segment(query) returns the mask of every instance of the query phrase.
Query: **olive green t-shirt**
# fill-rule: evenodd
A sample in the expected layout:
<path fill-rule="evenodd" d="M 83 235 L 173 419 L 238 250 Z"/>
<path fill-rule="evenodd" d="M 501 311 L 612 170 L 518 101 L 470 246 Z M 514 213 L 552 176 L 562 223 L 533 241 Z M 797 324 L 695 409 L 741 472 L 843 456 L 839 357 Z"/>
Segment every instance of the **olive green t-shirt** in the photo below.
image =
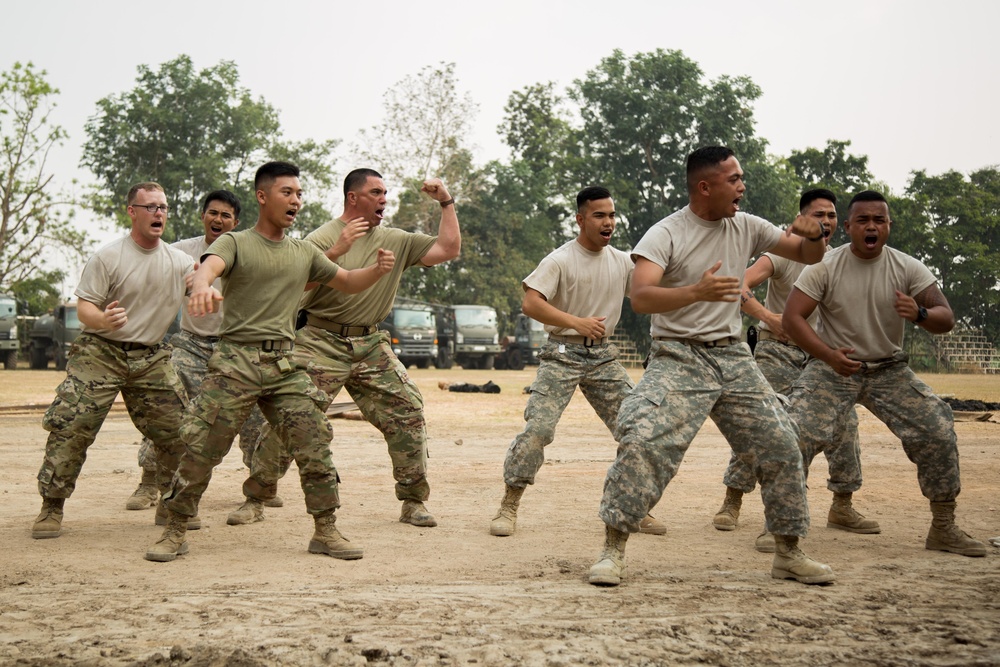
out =
<path fill-rule="evenodd" d="M 355 241 L 349 251 L 337 259 L 338 265 L 351 270 L 366 267 L 376 262 L 378 248 L 392 251 L 395 255 L 395 263 L 392 272 L 382 278 L 371 287 L 358 294 L 346 294 L 322 285 L 306 293 L 300 307 L 323 319 L 351 326 L 372 326 L 384 320 L 391 310 L 403 272 L 408 268 L 417 264 L 434 244 L 437 237 L 378 226 Z M 335 244 L 346 223 L 338 219 L 327 223 L 307 236 L 306 240 L 324 252 Z"/>
<path fill-rule="evenodd" d="M 287 237 L 277 242 L 265 238 L 254 229 L 237 232 L 227 232 L 212 244 L 205 255 L 217 255 L 227 264 L 222 276 L 224 313 L 220 336 L 238 343 L 254 344 L 266 340 L 295 340 L 294 324 L 299 295 L 307 282 L 326 283 L 333 279 L 339 268 L 307 241 Z"/>

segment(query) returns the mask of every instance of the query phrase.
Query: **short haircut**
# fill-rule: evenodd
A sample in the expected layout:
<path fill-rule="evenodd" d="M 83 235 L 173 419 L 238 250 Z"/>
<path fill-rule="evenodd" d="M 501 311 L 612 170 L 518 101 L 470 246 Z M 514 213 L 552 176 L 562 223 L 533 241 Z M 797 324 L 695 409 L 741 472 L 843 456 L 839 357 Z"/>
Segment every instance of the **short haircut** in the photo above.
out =
<path fill-rule="evenodd" d="M 800 212 L 804 210 L 814 201 L 818 199 L 822 199 L 827 200 L 836 205 L 837 201 L 836 196 L 832 191 L 822 188 L 815 188 L 804 192 L 800 198 L 799 207 Z"/>
<path fill-rule="evenodd" d="M 884 196 L 880 193 L 872 190 L 866 190 L 857 193 L 852 198 L 848 206 L 848 215 L 855 203 L 864 202 L 885 202 L 888 210 L 888 203 Z"/>
<path fill-rule="evenodd" d="M 577 208 L 578 212 L 582 210 L 584 206 L 587 202 L 607 199 L 611 199 L 611 193 L 607 188 L 600 186 L 590 186 L 580 191 L 576 198 Z"/>
<path fill-rule="evenodd" d="M 349 192 L 354 191 L 364 185 L 369 177 L 383 179 L 382 175 L 373 169 L 367 168 L 361 168 L 351 171 L 345 178 L 343 189 L 345 201 Z"/>
<path fill-rule="evenodd" d="M 127 205 L 132 205 L 140 191 L 156 191 L 165 192 L 162 186 L 155 182 L 149 181 L 135 184 L 129 190 L 127 196 Z"/>
<path fill-rule="evenodd" d="M 261 166 L 255 174 L 254 185 L 255 190 L 259 190 L 268 186 L 280 177 L 286 176 L 299 177 L 300 171 L 298 167 L 292 163 L 281 161 L 271 161 Z"/>
<path fill-rule="evenodd" d="M 735 155 L 734 151 L 728 147 L 718 146 L 707 146 L 696 149 L 688 156 L 686 172 L 688 192 L 693 192 L 704 173 L 722 162 Z"/>
<path fill-rule="evenodd" d="M 239 220 L 241 209 L 241 205 L 239 200 L 235 194 L 227 190 L 216 190 L 207 194 L 204 199 L 201 211 L 203 216 L 208 208 L 209 204 L 213 201 L 220 201 L 232 207 L 236 219 Z"/>

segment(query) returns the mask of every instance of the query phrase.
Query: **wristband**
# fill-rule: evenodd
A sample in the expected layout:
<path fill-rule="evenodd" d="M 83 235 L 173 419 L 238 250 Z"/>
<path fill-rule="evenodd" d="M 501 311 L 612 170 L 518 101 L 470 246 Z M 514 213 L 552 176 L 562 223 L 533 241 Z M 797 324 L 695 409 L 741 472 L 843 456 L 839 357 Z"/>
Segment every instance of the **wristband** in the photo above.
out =
<path fill-rule="evenodd" d="M 825 238 L 825 234 L 821 231 L 820 235 L 814 238 L 804 237 L 808 241 L 812 242 L 816 242 L 820 241 Z"/>
<path fill-rule="evenodd" d="M 444 208 L 450 205 L 451 205 L 455 204 L 455 200 L 453 197 L 445 201 L 440 202 L 441 207 Z"/>

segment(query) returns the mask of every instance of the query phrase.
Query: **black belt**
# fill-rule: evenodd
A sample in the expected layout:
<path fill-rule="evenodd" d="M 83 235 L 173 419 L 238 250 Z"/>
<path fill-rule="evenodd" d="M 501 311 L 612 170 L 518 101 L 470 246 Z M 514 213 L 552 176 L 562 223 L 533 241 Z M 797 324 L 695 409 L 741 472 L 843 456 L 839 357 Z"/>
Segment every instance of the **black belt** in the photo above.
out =
<path fill-rule="evenodd" d="M 282 339 L 280 340 L 269 340 L 261 341 L 260 344 L 261 350 L 266 352 L 279 351 L 291 351 L 294 346 L 294 341 Z"/>
<path fill-rule="evenodd" d="M 678 338 L 657 336 L 652 339 L 657 341 L 670 342 L 676 342 L 688 345 L 710 348 L 724 347 L 736 344 L 741 341 L 737 338 L 731 336 L 710 341 L 703 341 L 685 338 Z"/>
<path fill-rule="evenodd" d="M 607 337 L 596 339 L 583 336 L 559 336 L 549 334 L 548 341 L 553 342 L 567 344 L 574 344 L 583 345 L 586 347 L 592 347 L 596 345 L 603 345 L 608 341 Z"/>
<path fill-rule="evenodd" d="M 126 342 L 109 339 L 105 337 L 94 334 L 93 335 L 101 340 L 126 352 L 141 350 L 147 350 L 155 346 L 153 346 L 135 342 Z"/>
<path fill-rule="evenodd" d="M 326 330 L 343 337 L 349 337 L 366 336 L 378 331 L 378 325 L 365 326 L 357 325 L 347 325 L 329 321 L 311 314 L 307 314 L 307 323 L 312 326 Z"/>

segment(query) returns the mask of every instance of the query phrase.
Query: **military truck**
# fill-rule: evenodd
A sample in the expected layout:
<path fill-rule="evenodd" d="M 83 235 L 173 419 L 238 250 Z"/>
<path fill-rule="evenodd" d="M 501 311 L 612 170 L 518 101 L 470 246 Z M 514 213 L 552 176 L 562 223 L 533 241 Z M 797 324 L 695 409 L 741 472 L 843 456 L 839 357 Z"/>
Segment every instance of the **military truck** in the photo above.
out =
<path fill-rule="evenodd" d="M 481 305 L 454 305 L 445 307 L 454 315 L 453 360 L 466 369 L 492 369 L 497 354 L 501 351 L 497 326 L 497 315 L 494 308 Z"/>
<path fill-rule="evenodd" d="M 502 352 L 495 358 L 494 367 L 498 369 L 522 370 L 526 364 L 535 365 L 539 364 L 538 356 L 548 337 L 543 324 L 520 312 L 516 318 L 514 331 L 512 335 L 506 336 L 501 341 Z"/>
<path fill-rule="evenodd" d="M 28 351 L 31 369 L 46 369 L 50 360 L 55 362 L 56 369 L 65 370 L 70 347 L 81 331 L 80 324 L 77 315 L 77 305 L 74 300 L 61 305 L 51 314 L 40 317 L 36 320 L 31 330 Z"/>
<path fill-rule="evenodd" d="M 436 363 L 439 353 L 436 316 L 434 309 L 431 305 L 407 299 L 398 298 L 386 319 L 378 325 L 389 333 L 393 352 L 405 366 L 416 365 L 419 369 L 428 368 L 431 363 Z"/>
<path fill-rule="evenodd" d="M 2 357 L 3 365 L 6 370 L 16 370 L 19 351 L 19 342 L 17 324 L 17 315 L 16 300 L 13 296 L 6 294 L 0 294 L 0 357 Z"/>

